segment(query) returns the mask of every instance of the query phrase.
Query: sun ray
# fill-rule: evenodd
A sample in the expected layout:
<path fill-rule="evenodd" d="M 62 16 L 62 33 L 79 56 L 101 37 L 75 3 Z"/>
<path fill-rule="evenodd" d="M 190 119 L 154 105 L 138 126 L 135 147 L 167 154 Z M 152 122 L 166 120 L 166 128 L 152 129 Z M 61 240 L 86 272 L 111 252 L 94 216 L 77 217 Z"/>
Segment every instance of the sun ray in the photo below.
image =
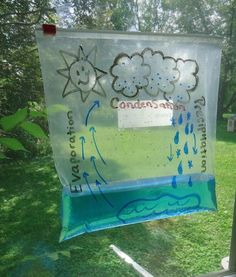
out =
<path fill-rule="evenodd" d="M 59 69 L 58 68 L 57 73 L 64 77 L 68 79 L 70 76 L 69 77 L 69 72 L 68 68 L 63 68 L 65 69 Z"/>
<path fill-rule="evenodd" d="M 102 77 L 107 74 L 106 72 L 102 70 L 95 67 L 93 68 L 96 70 L 97 80 L 101 78 Z"/>
<path fill-rule="evenodd" d="M 86 93 L 82 91 L 80 91 L 81 97 L 82 102 L 85 103 L 91 92 L 90 90 L 88 93 Z"/>
<path fill-rule="evenodd" d="M 70 65 L 77 60 L 77 56 L 66 51 L 62 50 L 59 51 L 59 52 L 63 59 L 68 69 L 69 69 Z"/>
<path fill-rule="evenodd" d="M 103 97 L 107 96 L 106 95 L 106 94 L 103 88 L 99 82 L 97 82 L 92 90 L 92 92 L 93 92 Z"/>
<path fill-rule="evenodd" d="M 80 44 L 78 51 L 78 61 L 81 60 L 86 60 L 86 56 L 84 52 L 83 48 Z"/>
<path fill-rule="evenodd" d="M 93 64 L 97 63 L 96 62 L 97 47 L 98 46 L 94 46 L 89 52 L 86 56 L 87 60 L 88 60 Z"/>
<path fill-rule="evenodd" d="M 72 84 L 70 79 L 68 79 L 66 84 L 65 85 L 64 89 L 62 94 L 63 98 L 70 94 L 72 94 L 72 93 L 80 91 L 80 89 L 79 89 L 73 85 L 73 82 Z"/>

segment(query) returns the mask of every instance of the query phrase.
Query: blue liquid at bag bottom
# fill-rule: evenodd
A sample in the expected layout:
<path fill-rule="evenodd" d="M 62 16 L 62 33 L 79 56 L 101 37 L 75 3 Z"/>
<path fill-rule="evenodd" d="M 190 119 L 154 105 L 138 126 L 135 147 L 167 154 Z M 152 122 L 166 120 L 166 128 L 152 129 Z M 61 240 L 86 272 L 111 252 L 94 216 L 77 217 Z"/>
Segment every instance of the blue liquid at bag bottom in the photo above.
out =
<path fill-rule="evenodd" d="M 60 241 L 68 239 L 81 234 L 109 228 L 130 224 L 159 219 L 201 211 L 211 211 L 216 210 L 215 187 L 215 180 L 214 176 L 205 174 L 190 175 L 163 177 L 132 181 L 100 186 L 92 185 L 87 193 L 77 194 L 70 193 L 66 187 L 62 193 L 63 211 L 63 223 Z"/>

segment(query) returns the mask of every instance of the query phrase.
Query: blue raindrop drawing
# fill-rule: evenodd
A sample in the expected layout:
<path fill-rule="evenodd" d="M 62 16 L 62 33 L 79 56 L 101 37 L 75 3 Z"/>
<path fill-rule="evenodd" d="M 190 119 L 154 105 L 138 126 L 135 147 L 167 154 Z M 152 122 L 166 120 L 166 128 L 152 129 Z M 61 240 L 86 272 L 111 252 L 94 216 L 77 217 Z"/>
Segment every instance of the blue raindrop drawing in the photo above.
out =
<path fill-rule="evenodd" d="M 189 123 L 187 123 L 185 127 L 185 134 L 188 135 L 189 133 Z"/>
<path fill-rule="evenodd" d="M 191 188 L 193 184 L 191 176 L 189 178 L 188 184 Z"/>
<path fill-rule="evenodd" d="M 176 121 L 175 117 L 172 117 L 171 119 L 171 123 L 174 128 L 176 125 Z"/>
<path fill-rule="evenodd" d="M 173 176 L 172 181 L 172 185 L 175 189 L 177 187 L 176 176 Z"/>
<path fill-rule="evenodd" d="M 178 119 L 178 124 L 181 125 L 182 125 L 183 121 L 183 118 L 182 113 L 181 113 Z"/>
<path fill-rule="evenodd" d="M 177 131 L 174 138 L 174 143 L 177 144 L 179 143 L 179 131 Z"/>
<path fill-rule="evenodd" d="M 194 125 L 192 123 L 190 126 L 190 133 L 192 134 L 194 129 Z"/>
<path fill-rule="evenodd" d="M 187 114 L 187 120 L 188 122 L 191 118 L 191 113 L 189 111 Z"/>
<path fill-rule="evenodd" d="M 186 142 L 184 146 L 184 152 L 187 156 L 189 152 L 188 147 L 188 143 Z"/>
<path fill-rule="evenodd" d="M 183 167 L 182 162 L 181 160 L 178 166 L 178 172 L 181 176 L 183 173 Z"/>

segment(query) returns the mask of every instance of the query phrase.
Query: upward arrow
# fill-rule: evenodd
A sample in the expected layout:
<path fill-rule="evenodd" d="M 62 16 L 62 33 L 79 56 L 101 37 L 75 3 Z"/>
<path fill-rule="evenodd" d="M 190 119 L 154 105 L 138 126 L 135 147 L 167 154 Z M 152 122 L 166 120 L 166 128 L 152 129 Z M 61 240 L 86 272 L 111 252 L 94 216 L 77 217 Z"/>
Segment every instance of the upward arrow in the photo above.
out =
<path fill-rule="evenodd" d="M 99 108 L 100 107 L 100 103 L 97 99 L 96 102 L 95 100 L 93 104 L 88 111 L 85 121 L 85 126 L 87 126 L 89 117 L 90 114 L 95 107 Z"/>
<path fill-rule="evenodd" d="M 82 149 L 81 153 L 82 151 L 82 159 L 84 160 L 85 159 L 84 154 L 84 145 L 86 141 L 85 142 L 85 138 L 86 137 L 82 136 L 79 138 L 81 142 Z"/>
<path fill-rule="evenodd" d="M 90 127 L 89 131 L 93 134 L 97 132 L 96 131 L 95 127 L 91 126 L 93 127 Z"/>
<path fill-rule="evenodd" d="M 95 127 L 90 127 L 89 131 L 91 132 L 94 144 L 97 152 L 100 157 L 100 158 L 105 165 L 106 165 L 106 163 L 101 154 L 97 145 L 97 143 L 95 137 L 96 130 Z"/>
<path fill-rule="evenodd" d="M 107 184 L 107 182 L 103 177 L 98 170 L 95 162 L 96 158 L 93 156 L 91 156 L 90 160 L 93 164 L 95 170 L 98 175 L 102 181 L 106 184 Z"/>

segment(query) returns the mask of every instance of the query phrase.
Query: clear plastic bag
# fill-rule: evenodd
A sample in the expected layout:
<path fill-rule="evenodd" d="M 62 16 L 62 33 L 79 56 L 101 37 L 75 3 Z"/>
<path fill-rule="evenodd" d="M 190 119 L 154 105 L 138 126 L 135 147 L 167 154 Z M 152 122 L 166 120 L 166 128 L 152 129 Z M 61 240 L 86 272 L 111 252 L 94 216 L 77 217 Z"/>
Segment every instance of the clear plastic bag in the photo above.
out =
<path fill-rule="evenodd" d="M 65 240 L 83 233 L 107 228 L 201 211 L 216 210 L 214 167 L 214 147 L 217 103 L 221 52 L 219 39 L 202 36 L 192 36 L 107 32 L 84 32 L 57 30 L 56 35 L 44 35 L 40 29 L 36 34 L 40 57 L 47 106 L 51 140 L 56 168 L 63 187 L 62 195 L 63 209 L 63 225 L 60 240 Z"/>

